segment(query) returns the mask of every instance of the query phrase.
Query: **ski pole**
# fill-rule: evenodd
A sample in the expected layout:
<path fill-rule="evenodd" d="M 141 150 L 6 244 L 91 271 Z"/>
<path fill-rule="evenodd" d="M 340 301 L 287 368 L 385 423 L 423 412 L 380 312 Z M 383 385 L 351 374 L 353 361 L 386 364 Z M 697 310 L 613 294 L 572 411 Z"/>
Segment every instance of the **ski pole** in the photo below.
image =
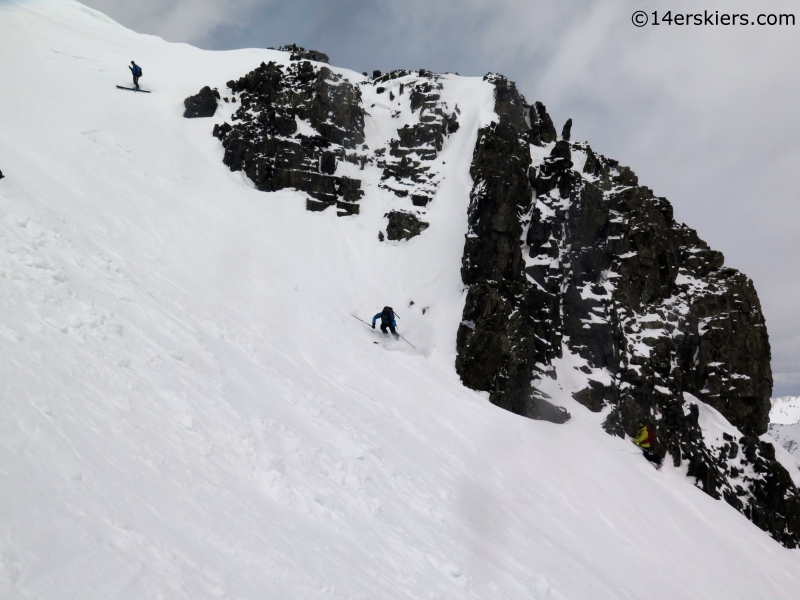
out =
<path fill-rule="evenodd" d="M 404 337 L 400 334 L 398 332 L 399 337 L 400 337 L 409 344 L 412 348 L 416 349 L 416 347 L 412 344 Z"/>
<path fill-rule="evenodd" d="M 350 315 L 352 316 L 366 325 L 372 329 L 372 325 L 364 321 L 355 315 Z M 397 335 L 409 344 L 412 348 L 416 349 L 416 347 L 408 341 L 405 337 L 398 333 Z"/>
<path fill-rule="evenodd" d="M 372 325 L 371 325 L 365 321 L 364 321 L 358 317 L 354 315 L 350 315 L 352 316 L 366 325 L 371 328 L 372 328 Z"/>

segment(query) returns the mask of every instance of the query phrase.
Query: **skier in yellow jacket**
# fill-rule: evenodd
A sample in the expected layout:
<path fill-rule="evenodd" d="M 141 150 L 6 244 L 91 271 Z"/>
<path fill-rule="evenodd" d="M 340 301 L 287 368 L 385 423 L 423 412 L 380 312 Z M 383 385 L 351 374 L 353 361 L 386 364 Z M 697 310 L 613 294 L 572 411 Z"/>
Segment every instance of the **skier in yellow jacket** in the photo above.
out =
<path fill-rule="evenodd" d="M 640 422 L 637 436 L 631 441 L 642 449 L 644 457 L 649 461 L 655 465 L 657 469 L 660 469 L 663 463 L 663 460 L 658 458 L 651 450 L 651 446 L 655 443 L 655 436 L 652 430 L 644 423 Z"/>

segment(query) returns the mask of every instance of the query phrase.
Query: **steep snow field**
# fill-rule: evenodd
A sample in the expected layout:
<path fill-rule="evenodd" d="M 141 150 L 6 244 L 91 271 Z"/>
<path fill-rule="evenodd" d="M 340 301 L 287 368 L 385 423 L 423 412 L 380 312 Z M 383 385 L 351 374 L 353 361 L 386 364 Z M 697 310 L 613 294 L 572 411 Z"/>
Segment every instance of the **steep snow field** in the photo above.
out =
<path fill-rule="evenodd" d="M 455 335 L 464 302 L 459 271 L 471 179 L 468 174 L 477 128 L 492 119 L 492 88 L 480 79 L 448 77 L 443 97 L 459 104 L 461 129 L 447 140 L 441 157 L 448 169 L 426 216 L 431 228 L 408 243 L 377 243 L 389 197 L 369 178 L 357 218 L 305 212 L 303 195 L 292 191 L 264 195 L 225 167 L 211 127 L 231 114 L 224 107 L 214 119 L 182 119 L 183 99 L 207 84 L 220 87 L 266 60 L 287 62 L 288 54 L 263 50 L 208 52 L 132 32 L 71 0 L 4 1 L 0 6 L 0 115 L 0 296 L 0 598 L 9 599 L 514 598 L 561 599 L 796 598 L 800 587 L 800 553 L 784 549 L 731 508 L 704 495 L 678 468 L 656 472 L 629 442 L 605 435 L 596 416 L 571 400 L 568 392 L 579 374 L 566 357 L 548 391 L 574 415 L 565 426 L 527 420 L 490 405 L 485 396 L 463 388 L 454 371 Z M 386 303 L 398 308 L 401 332 L 419 349 L 384 339 L 351 317 L 369 318 Z M 378 106 L 367 121 L 368 141 L 391 137 L 393 125 Z M 115 89 L 131 82 L 126 66 L 133 59 L 143 66 L 145 95 Z M 710 409 L 704 419 L 730 427 Z"/>
<path fill-rule="evenodd" d="M 772 398 L 772 407 L 770 413 L 769 433 L 779 444 L 796 458 L 800 460 L 800 397 L 787 397 Z"/>
<path fill-rule="evenodd" d="M 770 423 L 786 425 L 800 423 L 800 397 L 785 396 L 772 399 L 772 407 L 770 411 Z"/>

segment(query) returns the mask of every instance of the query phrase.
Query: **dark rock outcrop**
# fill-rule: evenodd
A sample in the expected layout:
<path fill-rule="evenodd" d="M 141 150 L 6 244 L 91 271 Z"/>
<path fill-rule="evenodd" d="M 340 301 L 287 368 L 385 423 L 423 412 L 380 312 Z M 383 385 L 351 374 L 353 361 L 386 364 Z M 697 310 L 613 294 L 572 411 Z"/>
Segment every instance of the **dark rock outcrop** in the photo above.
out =
<path fill-rule="evenodd" d="M 468 291 L 457 341 L 456 368 L 466 386 L 489 392 L 492 403 L 532 418 L 542 418 L 536 381 L 553 373 L 552 360 L 566 352 L 576 355 L 588 383 L 572 397 L 592 411 L 608 410 L 604 427 L 611 435 L 635 435 L 637 422 L 648 421 L 657 433 L 656 454 L 669 455 L 676 466 L 686 461 L 689 476 L 711 497 L 724 499 L 788 548 L 800 544 L 800 496 L 787 472 L 775 459 L 773 447 L 757 437 L 766 431 L 772 384 L 769 341 L 758 298 L 751 281 L 736 270 L 723 267 L 723 255 L 710 249 L 691 229 L 674 221 L 670 204 L 641 185 L 632 170 L 593 152 L 586 144 L 570 143 L 571 121 L 566 122 L 560 141 L 542 103 L 528 107 L 514 86 L 498 75 L 486 76 L 496 86 L 495 109 L 500 121 L 480 131 L 471 170 L 474 181 L 461 275 Z M 720 443 L 705 440 L 699 418 L 705 404 L 719 411 L 741 433 Z M 528 144 L 550 147 L 550 154 L 539 164 L 532 164 Z"/>
<path fill-rule="evenodd" d="M 545 107 L 542 103 L 537 101 L 529 109 L 530 130 L 526 132 L 526 136 L 529 142 L 538 146 L 545 145 L 556 141 L 557 137 L 556 130 L 551 118 L 547 112 Z"/>
<path fill-rule="evenodd" d="M 557 310 L 556 297 L 527 282 L 519 240 L 523 234 L 522 216 L 530 211 L 532 198 L 528 175 L 531 160 L 527 143 L 520 139 L 510 120 L 502 120 L 480 130 L 470 172 L 475 182 L 469 207 L 469 225 L 462 266 L 462 279 L 468 287 L 466 304 L 458 331 L 456 368 L 464 383 L 470 388 L 489 391 L 492 402 L 515 413 L 534 418 L 541 418 L 541 404 L 536 401 L 530 384 L 537 366 L 556 356 L 558 340 L 555 336 L 556 330 L 545 326 Z"/>
<path fill-rule="evenodd" d="M 279 51 L 290 52 L 290 60 L 295 61 L 302 60 L 306 60 L 325 63 L 329 63 L 329 57 L 324 53 L 313 50 L 307 50 L 294 44 L 279 47 Z"/>
<path fill-rule="evenodd" d="M 386 230 L 386 238 L 389 240 L 408 240 L 416 236 L 429 227 L 429 224 L 418 219 L 416 215 L 411 213 L 400 211 L 392 211 L 385 215 L 388 219 L 388 224 Z"/>
<path fill-rule="evenodd" d="M 193 118 L 212 117 L 215 113 L 218 105 L 219 95 L 218 90 L 213 90 L 208 86 L 204 86 L 197 95 L 191 96 L 185 99 L 184 104 L 185 107 L 184 118 Z"/>
<path fill-rule="evenodd" d="M 274 63 L 264 64 L 240 79 L 229 81 L 226 86 L 239 98 L 239 107 L 232 118 L 234 123 L 215 126 L 213 134 L 220 139 L 225 149 L 223 162 L 233 171 L 243 170 L 260 191 L 275 191 L 286 188 L 293 188 L 308 193 L 307 209 L 315 212 L 335 205 L 339 216 L 359 214 L 358 202 L 363 195 L 360 180 L 335 175 L 340 161 L 360 162 L 361 158 L 354 150 L 364 141 L 364 111 L 360 101 L 360 90 L 326 67 L 317 67 L 307 60 L 283 67 Z M 297 120 L 306 121 L 318 134 L 311 136 L 298 133 Z"/>
<path fill-rule="evenodd" d="M 495 112 L 499 115 L 502 121 L 506 121 L 513 127 L 515 131 L 526 131 L 528 127 L 525 114 L 528 109 L 524 99 L 518 91 L 514 82 L 511 82 L 502 75 L 491 73 L 485 76 L 484 80 L 488 81 L 494 85 Z"/>
<path fill-rule="evenodd" d="M 0 172 L 0 178 L 1 180 L 4 176 L 1 170 Z"/>
<path fill-rule="evenodd" d="M 562 140 L 566 141 L 570 141 L 572 122 L 571 118 L 566 121 L 566 122 L 562 130 Z"/>
<path fill-rule="evenodd" d="M 230 122 L 216 125 L 213 132 L 225 149 L 223 162 L 233 171 L 243 170 L 260 191 L 270 191 L 292 188 L 308 193 L 306 206 L 309 211 L 320 211 L 335 205 L 339 216 L 357 215 L 360 211 L 359 201 L 363 194 L 360 180 L 337 175 L 338 165 L 347 161 L 363 170 L 367 164 L 375 164 L 383 170 L 380 187 L 391 191 L 400 198 L 407 198 L 422 212 L 434 196 L 442 175 L 427 165 L 437 158 L 446 137 L 459 129 L 457 106 L 452 113 L 440 98 L 442 77 L 423 70 L 418 74 L 403 69 L 384 74 L 374 71 L 372 80 L 360 84 L 376 86 L 376 91 L 388 92 L 390 100 L 407 93 L 417 122 L 408 123 L 399 129 L 387 148 L 378 148 L 371 155 L 364 143 L 364 108 L 359 87 L 324 66 L 320 67 L 301 57 L 311 55 L 297 46 L 284 46 L 281 50 L 291 52 L 292 63 L 287 66 L 263 63 L 245 76 L 226 83 L 232 94 L 230 102 L 239 105 Z M 317 135 L 298 132 L 298 122 L 305 122 Z"/>

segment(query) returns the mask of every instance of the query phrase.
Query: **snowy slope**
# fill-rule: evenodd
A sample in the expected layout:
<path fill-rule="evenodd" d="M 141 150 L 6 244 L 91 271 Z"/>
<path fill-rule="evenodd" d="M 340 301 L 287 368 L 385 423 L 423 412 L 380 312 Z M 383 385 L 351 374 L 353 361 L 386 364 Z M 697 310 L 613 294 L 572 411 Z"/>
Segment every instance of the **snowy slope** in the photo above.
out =
<path fill-rule="evenodd" d="M 797 459 L 800 459 L 800 397 L 780 397 L 772 399 L 772 408 L 770 412 L 770 419 L 769 432 L 770 436 Z"/>
<path fill-rule="evenodd" d="M 775 424 L 788 425 L 800 423 L 800 397 L 785 396 L 772 399 L 772 407 L 770 411 L 770 423 Z"/>
<path fill-rule="evenodd" d="M 630 443 L 604 434 L 597 416 L 573 401 L 568 393 L 581 375 L 567 357 L 549 391 L 574 417 L 565 427 L 528 420 L 503 411 L 461 385 L 454 370 L 455 337 L 463 302 L 460 266 L 471 182 L 468 172 L 477 128 L 492 120 L 492 88 L 480 79 L 447 77 L 443 98 L 459 102 L 461 128 L 444 143 L 442 182 L 426 216 L 431 229 L 407 243 L 377 243 L 388 196 L 367 178 L 359 218 L 305 212 L 303 194 L 291 191 L 264 195 L 221 163 L 222 150 L 209 131 L 227 115 L 191 120 L 181 118 L 184 97 L 243 74 L 263 60 L 288 61 L 288 54 L 270 51 L 207 52 L 128 31 L 98 13 L 69 0 L 0 3 L 0 60 L 4 89 L 0 101 L 0 273 L 0 597 L 9 599 L 270 598 L 470 598 L 603 599 L 637 597 L 646 589 L 648 598 L 794 598 L 800 585 L 800 553 L 784 549 L 731 508 L 704 495 L 677 469 L 653 470 Z M 401 330 L 420 350 L 384 339 L 351 317 L 353 312 L 366 320 L 386 303 L 398 308 Z M 120 91 L 131 58 L 143 66 L 149 95 Z M 369 141 L 384 139 L 394 126 L 376 109 L 366 123 Z M 356 83 L 361 75 L 337 69 Z"/>

